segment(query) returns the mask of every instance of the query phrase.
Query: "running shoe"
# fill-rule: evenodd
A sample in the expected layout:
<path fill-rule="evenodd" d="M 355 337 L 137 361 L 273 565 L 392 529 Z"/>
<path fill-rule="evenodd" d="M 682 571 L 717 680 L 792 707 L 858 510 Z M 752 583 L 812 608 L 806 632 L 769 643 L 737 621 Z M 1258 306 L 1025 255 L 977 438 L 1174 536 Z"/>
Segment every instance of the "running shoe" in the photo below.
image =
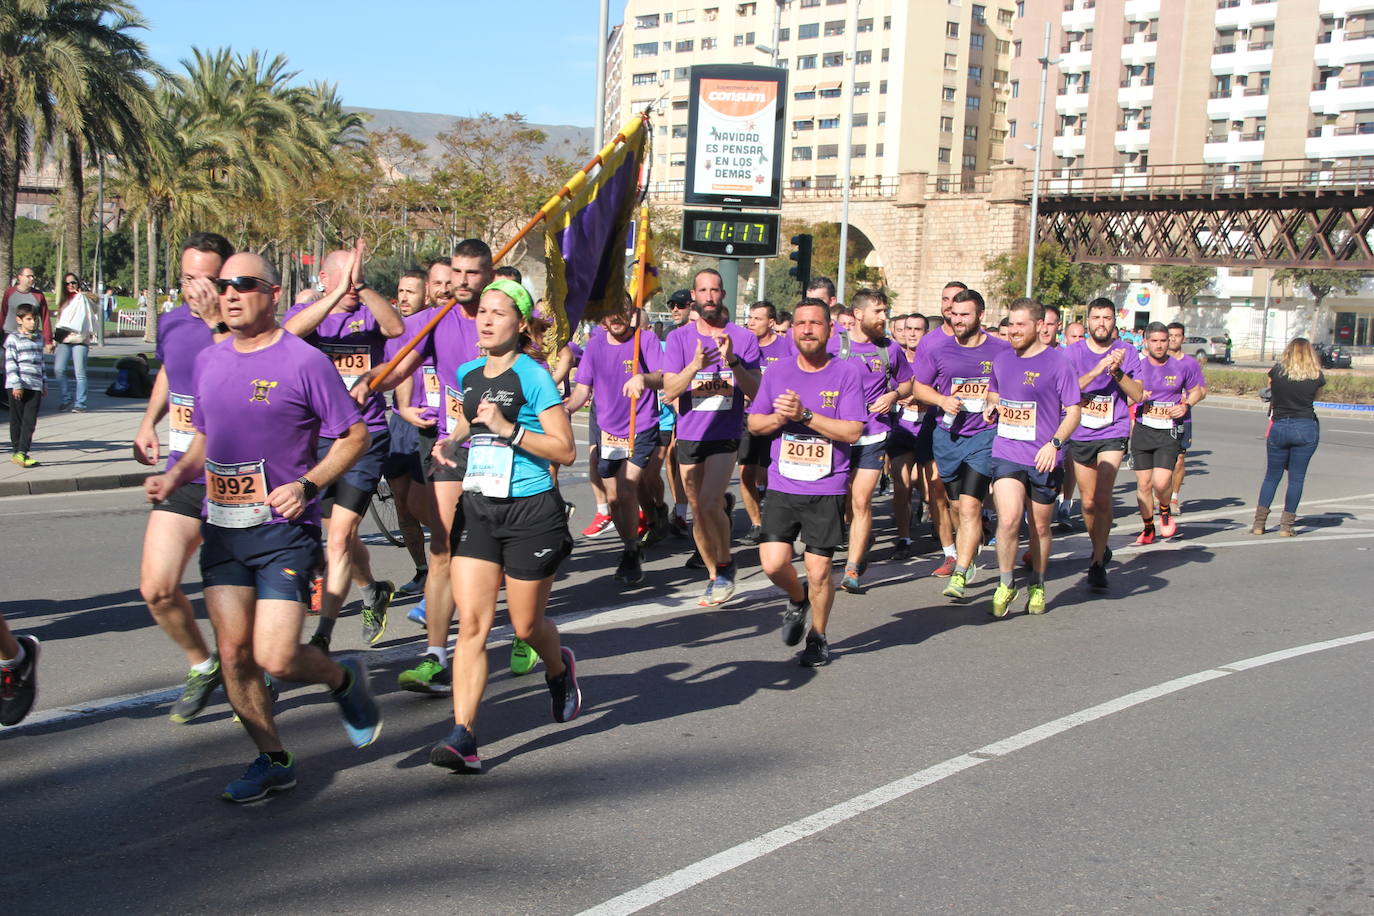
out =
<path fill-rule="evenodd" d="M 991 615 L 996 618 L 1004 618 L 1008 613 L 1012 602 L 1016 597 L 1019 591 L 1013 586 L 999 583 L 993 597 Z"/>
<path fill-rule="evenodd" d="M 317 576 L 312 579 L 311 588 L 310 599 L 307 610 L 308 615 L 318 615 L 321 609 L 323 590 L 323 577 Z"/>
<path fill-rule="evenodd" d="M 564 672 L 555 678 L 545 678 L 551 697 L 551 709 L 554 720 L 559 723 L 566 723 L 576 718 L 580 712 L 582 699 L 576 676 L 576 661 L 574 652 L 564 645 L 560 650 L 565 667 Z"/>
<path fill-rule="evenodd" d="M 760 525 L 752 525 L 747 533 L 739 539 L 740 544 L 747 546 L 757 546 L 760 542 L 762 535 L 762 530 Z"/>
<path fill-rule="evenodd" d="M 935 577 L 944 578 L 948 578 L 953 574 L 956 564 L 956 559 L 950 556 L 946 556 L 938 567 L 930 574 Z"/>
<path fill-rule="evenodd" d="M 698 602 L 699 607 L 714 607 L 719 603 L 714 600 L 714 593 L 715 581 L 713 578 L 707 585 L 703 593 Z"/>
<path fill-rule="evenodd" d="M 813 630 L 807 634 L 805 646 L 798 659 L 800 666 L 813 668 L 827 665 L 830 660 L 830 653 L 826 636 Z"/>
<path fill-rule="evenodd" d="M 1031 584 L 1028 589 L 1028 598 L 1026 608 L 1027 612 L 1032 615 L 1043 615 L 1046 611 L 1046 596 L 1045 587 L 1041 584 Z"/>
<path fill-rule="evenodd" d="M 23 467 L 24 455 L 17 452 L 12 454 L 11 461 L 13 464 Z"/>
<path fill-rule="evenodd" d="M 539 661 L 539 656 L 532 646 L 515 636 L 512 641 L 510 653 L 509 669 L 512 675 L 522 676 L 532 671 Z"/>
<path fill-rule="evenodd" d="M 841 588 L 852 594 L 857 594 L 861 593 L 861 588 L 859 579 L 861 574 L 860 570 L 856 567 L 852 566 L 847 566 L 841 584 Z"/>
<path fill-rule="evenodd" d="M 728 566 L 718 569 L 717 575 L 711 584 L 709 591 L 711 606 L 718 606 L 723 604 L 731 598 L 735 591 L 735 582 L 736 568 L 733 560 Z"/>
<path fill-rule="evenodd" d="M 961 599 L 965 597 L 967 582 L 966 574 L 957 572 L 951 574 L 949 582 L 942 592 L 943 596 L 954 599 Z"/>
<path fill-rule="evenodd" d="M 182 694 L 172 707 L 169 717 L 172 722 L 179 724 L 185 724 L 199 714 L 207 705 L 214 690 L 222 684 L 222 671 L 218 657 L 211 655 L 214 665 L 210 672 L 204 673 L 192 668 L 187 675 L 185 687 Z"/>
<path fill-rule="evenodd" d="M 1068 529 L 1072 528 L 1071 510 L 1069 501 L 1065 500 L 1058 503 L 1055 510 L 1055 526 L 1061 529 Z"/>
<path fill-rule="evenodd" d="M 315 647 L 327 655 L 330 653 L 331 636 L 317 632 L 308 640 L 308 645 Z"/>
<path fill-rule="evenodd" d="M 39 462 L 26 453 L 21 453 L 19 456 L 21 466 L 25 468 L 32 468 L 38 466 Z"/>
<path fill-rule="evenodd" d="M 1135 539 L 1133 543 L 1138 546 L 1144 546 L 1152 544 L 1156 539 L 1154 524 L 1146 524 L 1139 536 Z"/>
<path fill-rule="evenodd" d="M 673 537 L 682 538 L 688 537 L 690 533 L 690 528 L 688 523 L 684 517 L 674 514 L 668 524 L 669 532 Z"/>
<path fill-rule="evenodd" d="M 1172 538 L 1177 532 L 1177 524 L 1172 517 L 1171 513 L 1165 512 L 1160 512 L 1159 533 L 1163 538 Z"/>
<path fill-rule="evenodd" d="M 415 668 L 402 672 L 398 678 L 398 685 L 402 690 L 432 695 L 444 695 L 452 693 L 451 670 L 440 662 L 434 655 L 426 653 Z"/>
<path fill-rule="evenodd" d="M 657 507 L 653 521 L 648 530 L 639 540 L 640 546 L 652 546 L 665 540 L 671 532 L 671 523 L 669 511 L 665 505 Z"/>
<path fill-rule="evenodd" d="M 705 563 L 698 550 L 694 549 L 693 553 L 684 564 L 686 569 L 700 570 L 705 569 Z"/>
<path fill-rule="evenodd" d="M 786 646 L 795 646 L 800 642 L 805 628 L 806 617 L 810 609 L 810 601 L 805 598 L 800 602 L 794 602 L 788 601 L 782 616 L 782 640 Z"/>
<path fill-rule="evenodd" d="M 19 635 L 14 638 L 24 648 L 25 656 L 23 663 L 10 667 L 0 668 L 0 725 L 7 726 L 17 725 L 29 714 L 35 702 L 37 693 L 37 667 L 41 652 L 39 640 L 31 635 Z"/>
<path fill-rule="evenodd" d="M 618 567 L 614 575 L 616 580 L 627 585 L 637 585 L 643 581 L 644 577 L 639 549 L 627 547 L 622 552 Z"/>
<path fill-rule="evenodd" d="M 972 563 L 967 568 L 965 575 L 965 585 L 969 586 L 973 584 L 975 577 L 979 570 L 979 568 L 976 564 Z"/>
<path fill-rule="evenodd" d="M 576 513 L 576 506 L 571 502 L 564 500 L 565 522 L 570 524 Z"/>
<path fill-rule="evenodd" d="M 649 523 L 643 510 L 640 510 L 638 514 L 636 536 L 636 540 L 644 537 L 649 532 Z"/>
<path fill-rule="evenodd" d="M 893 558 L 905 558 L 910 556 L 912 551 L 912 539 L 899 536 L 894 543 Z"/>
<path fill-rule="evenodd" d="M 368 680 L 368 669 L 365 662 L 358 658 L 347 658 L 338 663 L 345 670 L 346 681 L 337 691 L 331 691 L 331 695 L 338 704 L 346 733 L 354 747 L 363 748 L 374 742 L 382 730 L 382 718 L 371 692 Z"/>
<path fill-rule="evenodd" d="M 409 581 L 398 587 L 393 594 L 393 598 L 409 597 L 423 594 L 425 583 L 428 575 L 427 571 L 421 571 L 417 570 L 415 576 Z"/>
<path fill-rule="evenodd" d="M 1181 516 L 1181 505 L 1179 500 L 1172 500 L 1170 504 L 1170 513 L 1174 516 Z"/>
<path fill-rule="evenodd" d="M 388 609 L 392 600 L 394 589 L 394 583 L 388 580 L 381 580 L 373 584 L 374 595 L 372 606 L 364 605 L 361 610 L 362 637 L 365 644 L 374 645 L 381 639 L 386 629 Z"/>
<path fill-rule="evenodd" d="M 1105 564 L 1094 563 L 1089 566 L 1087 573 L 1087 583 L 1090 588 L 1097 590 L 1104 590 L 1108 588 L 1108 579 L 1105 568 Z"/>
<path fill-rule="evenodd" d="M 588 538 L 596 538 L 612 527 L 613 523 L 612 517 L 608 514 L 604 514 L 597 512 L 588 525 L 581 532 L 582 536 Z"/>
<path fill-rule="evenodd" d="M 240 804 L 253 802 L 264 798 L 271 793 L 287 790 L 296 785 L 294 765 L 294 757 L 288 753 L 288 762 L 284 764 L 273 762 L 267 753 L 261 753 L 248 767 L 242 776 L 227 785 L 221 796 L 224 800 Z"/>
<path fill-rule="evenodd" d="M 449 769 L 456 773 L 465 774 L 478 774 L 482 772 L 482 763 L 478 753 L 475 737 L 463 724 L 455 725 L 447 737 L 432 748 L 430 756 L 430 764 Z"/>
<path fill-rule="evenodd" d="M 422 628 L 427 628 L 426 607 L 426 603 L 423 597 L 419 602 L 411 608 L 407 615 L 407 619 L 417 624 Z"/>

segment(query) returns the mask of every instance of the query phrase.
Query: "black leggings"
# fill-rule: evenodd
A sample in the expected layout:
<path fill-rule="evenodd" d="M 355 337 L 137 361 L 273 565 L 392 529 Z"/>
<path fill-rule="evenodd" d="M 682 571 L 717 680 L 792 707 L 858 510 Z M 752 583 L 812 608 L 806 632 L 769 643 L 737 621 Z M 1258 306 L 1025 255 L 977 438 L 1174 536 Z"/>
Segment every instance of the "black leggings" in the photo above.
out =
<path fill-rule="evenodd" d="M 22 389 L 22 398 L 15 399 L 12 391 L 8 392 L 10 405 L 10 433 L 13 452 L 27 455 L 31 447 L 41 402 L 43 396 L 41 391 Z"/>

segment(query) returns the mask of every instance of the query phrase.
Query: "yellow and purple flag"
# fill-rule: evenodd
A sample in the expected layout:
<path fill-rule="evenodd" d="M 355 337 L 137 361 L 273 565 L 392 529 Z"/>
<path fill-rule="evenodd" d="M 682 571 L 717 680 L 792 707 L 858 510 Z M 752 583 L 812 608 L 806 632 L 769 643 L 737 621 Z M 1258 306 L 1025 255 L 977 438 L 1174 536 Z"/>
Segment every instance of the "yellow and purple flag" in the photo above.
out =
<path fill-rule="evenodd" d="M 632 267 L 629 285 L 627 292 L 632 301 L 643 304 L 648 302 L 661 288 L 658 268 L 653 256 L 652 237 L 648 207 L 641 204 L 636 225 L 635 261 Z M 644 289 L 641 297 L 638 293 L 639 279 L 642 271 L 644 279 Z"/>
<path fill-rule="evenodd" d="M 636 116 L 600 154 L 601 166 L 591 179 L 580 173 L 569 183 L 570 193 L 547 204 L 545 244 L 548 305 L 558 325 L 553 334 L 559 342 L 566 341 L 571 331 L 582 319 L 598 319 L 612 306 L 619 308 L 625 294 L 626 238 L 638 197 L 638 182 L 646 136 L 644 120 Z"/>

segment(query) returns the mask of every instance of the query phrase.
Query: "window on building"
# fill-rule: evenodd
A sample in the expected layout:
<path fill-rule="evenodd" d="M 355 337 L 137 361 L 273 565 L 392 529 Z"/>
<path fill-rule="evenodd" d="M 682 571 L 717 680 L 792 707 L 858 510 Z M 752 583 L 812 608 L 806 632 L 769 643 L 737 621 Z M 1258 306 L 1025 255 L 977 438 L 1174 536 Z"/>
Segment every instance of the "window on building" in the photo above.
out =
<path fill-rule="evenodd" d="M 1002 142 L 1006 139 L 1007 131 L 999 129 L 992 129 L 990 132 L 991 140 L 994 142 Z"/>
<path fill-rule="evenodd" d="M 792 159 L 795 161 L 808 161 L 812 159 L 812 148 L 808 146 L 794 146 L 792 149 Z"/>
<path fill-rule="evenodd" d="M 671 70 L 665 69 L 660 72 L 660 83 L 666 83 L 669 79 Z"/>
<path fill-rule="evenodd" d="M 841 95 L 841 88 L 821 88 L 818 92 L 818 98 L 839 98 Z"/>
<path fill-rule="evenodd" d="M 632 74 L 632 85 L 654 85 L 658 82 L 657 74 L 653 71 Z"/>
<path fill-rule="evenodd" d="M 857 21 L 856 29 L 858 33 L 872 32 L 874 29 L 874 22 L 873 18 L 865 18 Z"/>
<path fill-rule="evenodd" d="M 942 100 L 948 102 L 956 101 L 956 91 L 955 87 L 945 86 L 942 89 Z"/>
<path fill-rule="evenodd" d="M 675 45 L 675 51 L 679 53 L 687 53 L 693 51 L 694 47 L 694 41 L 690 39 L 677 41 Z"/>
<path fill-rule="evenodd" d="M 879 84 L 879 94 L 885 95 L 888 91 L 888 80 L 882 80 Z"/>
<path fill-rule="evenodd" d="M 882 48 L 880 58 L 881 62 L 888 62 L 889 60 L 890 49 L 886 48 Z"/>
<path fill-rule="evenodd" d="M 864 127 L 868 125 L 869 119 L 867 112 L 859 112 L 854 114 L 851 122 L 851 126 L 856 127 Z"/>
<path fill-rule="evenodd" d="M 973 24 L 978 25 L 986 25 L 986 7 L 978 4 L 973 4 L 971 10 L 971 16 Z"/>
<path fill-rule="evenodd" d="M 845 24 L 844 20 L 838 20 L 834 21 L 829 21 L 824 24 L 824 35 L 828 37 L 840 36 L 844 34 L 845 30 Z"/>
<path fill-rule="evenodd" d="M 822 55 L 822 67 L 840 67 L 844 65 L 844 57 L 843 52 L 833 52 Z"/>
<path fill-rule="evenodd" d="M 1025 14 L 1025 0 L 1019 0 L 1016 4 L 1016 15 L 1020 18 L 1024 18 Z"/>
<path fill-rule="evenodd" d="M 660 125 L 658 128 L 658 132 L 660 136 L 667 137 L 668 127 L 665 125 Z"/>
<path fill-rule="evenodd" d="M 1006 70 L 995 69 L 993 73 L 993 81 L 995 85 L 999 87 L 1005 85 L 1008 78 L 1008 74 Z"/>
<path fill-rule="evenodd" d="M 972 110 L 977 110 L 981 108 L 981 97 L 977 95 L 970 95 L 966 97 L 966 108 Z"/>
<path fill-rule="evenodd" d="M 851 158 L 866 158 L 866 144 L 851 144 Z"/>
<path fill-rule="evenodd" d="M 797 58 L 797 70 L 815 69 L 817 66 L 817 55 L 802 55 Z"/>
<path fill-rule="evenodd" d="M 984 34 L 975 32 L 970 34 L 970 48 L 974 50 L 980 50 L 984 48 L 985 44 Z"/>
<path fill-rule="evenodd" d="M 978 137 L 978 127 L 974 125 L 967 125 L 964 129 L 964 140 L 976 141 Z"/>
<path fill-rule="evenodd" d="M 800 0 L 800 8 L 806 8 L 819 7 L 821 4 L 821 0 Z"/>
<path fill-rule="evenodd" d="M 996 53 L 1004 55 L 1010 53 L 1010 42 L 1002 39 L 997 39 L 995 45 Z"/>
<path fill-rule="evenodd" d="M 675 139 L 685 139 L 688 135 L 688 130 L 686 125 L 673 125 L 671 136 Z"/>
<path fill-rule="evenodd" d="M 1005 114 L 1007 109 L 1007 102 L 1000 100 L 994 100 L 993 107 L 993 112 L 996 114 Z"/>
<path fill-rule="evenodd" d="M 1011 94 L 1012 98 L 1019 98 L 1019 80 L 1012 80 L 1010 84 L 1011 88 Z"/>
<path fill-rule="evenodd" d="M 854 90 L 854 95 L 857 96 L 867 95 L 870 91 L 870 83 L 866 82 L 861 82 L 859 83 L 855 83 Z"/>
<path fill-rule="evenodd" d="M 778 34 L 778 42 L 790 40 L 791 37 L 790 32 L 790 28 L 780 28 Z"/>
<path fill-rule="evenodd" d="M 670 161 L 670 167 L 685 167 L 686 163 L 686 156 L 674 155 Z"/>
<path fill-rule="evenodd" d="M 672 110 L 687 110 L 689 106 L 689 101 L 686 99 L 674 99 L 672 102 Z"/>
<path fill-rule="evenodd" d="M 875 150 L 875 155 L 880 158 L 884 156 L 884 143 L 877 143 Z"/>
<path fill-rule="evenodd" d="M 690 67 L 676 67 L 673 71 L 673 77 L 674 81 L 684 81 L 690 78 Z"/>
<path fill-rule="evenodd" d="M 1016 138 L 1017 124 L 1017 120 L 1009 120 L 1007 132 L 1009 137 Z"/>
<path fill-rule="evenodd" d="M 940 131 L 943 133 L 952 133 L 954 120 L 952 116 L 940 116 Z"/>
<path fill-rule="evenodd" d="M 1000 26 L 1010 27 L 1013 22 L 1013 11 L 1008 9 L 999 9 L 997 16 L 998 22 Z"/>
<path fill-rule="evenodd" d="M 815 123 L 813 119 L 804 119 L 802 120 L 794 120 L 792 123 L 792 129 L 795 131 L 804 131 L 814 129 Z"/>
<path fill-rule="evenodd" d="M 883 30 L 891 30 L 891 16 L 885 16 L 883 20 Z"/>
<path fill-rule="evenodd" d="M 1013 58 L 1020 58 L 1022 55 L 1022 44 L 1021 40 L 1015 40 L 1012 42 L 1013 54 Z"/>
<path fill-rule="evenodd" d="M 751 17 L 757 14 L 757 3 L 752 0 L 749 2 L 738 3 L 736 6 L 736 14 L 740 17 Z"/>
<path fill-rule="evenodd" d="M 820 27 L 820 23 L 799 24 L 798 31 L 798 39 L 810 39 L 819 37 Z"/>
<path fill-rule="evenodd" d="M 640 43 L 634 44 L 633 55 L 636 58 L 652 56 L 657 56 L 658 52 L 658 42 L 654 42 Z"/>
<path fill-rule="evenodd" d="M 817 146 L 817 154 L 816 158 L 819 160 L 837 159 L 839 154 L 839 144 L 822 144 Z"/>
<path fill-rule="evenodd" d="M 881 126 L 886 124 L 886 111 L 880 111 L 877 116 L 877 125 Z"/>
<path fill-rule="evenodd" d="M 943 163 L 949 163 L 951 160 L 951 148 L 947 147 L 939 147 L 937 153 L 937 161 Z"/>
<path fill-rule="evenodd" d="M 872 55 L 872 50 L 858 50 L 855 55 L 855 65 L 865 65 L 871 63 Z"/>
<path fill-rule="evenodd" d="M 636 29 L 644 29 L 657 28 L 660 23 L 660 16 L 657 14 L 643 15 L 635 17 L 635 25 Z"/>
<path fill-rule="evenodd" d="M 680 24 L 687 23 L 691 23 L 695 21 L 695 11 L 691 9 L 684 9 L 677 12 L 677 22 Z"/>
<path fill-rule="evenodd" d="M 701 50 L 711 50 L 717 47 L 717 39 L 713 38 L 703 38 L 701 42 Z"/>
<path fill-rule="evenodd" d="M 840 117 L 830 117 L 828 118 L 819 118 L 819 129 L 837 129 L 840 125 Z"/>
<path fill-rule="evenodd" d="M 799 90 L 794 93 L 794 100 L 801 101 L 814 100 L 816 96 L 814 88 L 810 90 Z"/>
<path fill-rule="evenodd" d="M 944 69 L 948 71 L 957 71 L 957 54 L 953 53 L 944 53 Z"/>
<path fill-rule="evenodd" d="M 959 38 L 959 23 L 957 22 L 950 21 L 946 23 L 946 28 L 945 33 L 948 38 Z"/>
<path fill-rule="evenodd" d="M 963 170 L 970 171 L 976 169 L 976 156 L 973 154 L 967 154 L 962 156 L 961 162 Z"/>
<path fill-rule="evenodd" d="M 719 7 L 715 7 L 711 8 L 706 8 L 704 11 L 706 21 L 714 21 L 717 19 L 719 11 Z"/>
<path fill-rule="evenodd" d="M 968 69 L 968 79 L 977 85 L 981 85 L 983 73 L 982 67 L 978 65 L 970 65 Z"/>

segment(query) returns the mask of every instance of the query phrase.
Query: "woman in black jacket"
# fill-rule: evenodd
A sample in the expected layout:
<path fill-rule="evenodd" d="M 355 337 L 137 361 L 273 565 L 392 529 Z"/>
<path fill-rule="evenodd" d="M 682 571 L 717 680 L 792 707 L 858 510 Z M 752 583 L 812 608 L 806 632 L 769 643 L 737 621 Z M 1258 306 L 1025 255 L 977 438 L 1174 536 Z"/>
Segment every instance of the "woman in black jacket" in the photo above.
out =
<path fill-rule="evenodd" d="M 1287 470 L 1288 481 L 1279 531 L 1280 536 L 1293 536 L 1296 511 L 1301 497 L 1307 469 L 1319 443 L 1319 425 L 1313 405 L 1326 381 L 1314 349 L 1307 339 L 1299 337 L 1290 342 L 1278 363 L 1270 371 L 1272 424 L 1267 439 L 1267 463 L 1251 533 L 1257 535 L 1265 534 L 1265 525 L 1280 479 Z"/>

